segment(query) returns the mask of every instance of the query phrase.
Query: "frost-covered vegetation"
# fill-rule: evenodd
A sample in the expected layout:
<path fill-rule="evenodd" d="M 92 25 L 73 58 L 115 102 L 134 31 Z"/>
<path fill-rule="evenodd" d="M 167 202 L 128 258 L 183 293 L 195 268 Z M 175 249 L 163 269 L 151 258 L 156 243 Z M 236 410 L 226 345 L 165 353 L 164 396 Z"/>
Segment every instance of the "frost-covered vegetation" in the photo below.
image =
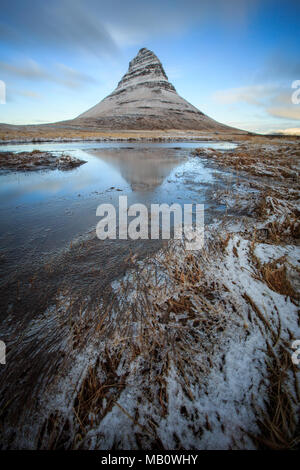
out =
<path fill-rule="evenodd" d="M 113 282 L 111 296 L 89 310 L 82 304 L 74 316 L 71 308 L 75 300 L 62 291 L 55 304 L 40 320 L 33 320 L 23 333 L 22 344 L 29 343 L 36 335 L 41 343 L 54 329 L 61 338 L 59 349 L 66 359 L 57 367 L 45 366 L 37 381 L 48 384 L 34 390 L 36 401 L 25 409 L 16 434 L 9 403 L 3 405 L 6 428 L 2 442 L 5 447 L 45 448 L 150 449 L 250 449 L 254 448 L 293 449 L 299 447 L 299 367 L 291 361 L 292 341 L 300 338 L 299 299 L 299 184 L 298 179 L 299 145 L 294 142 L 263 147 L 255 143 L 245 143 L 233 151 L 223 152 L 202 149 L 194 153 L 194 158 L 208 158 L 235 171 L 235 180 L 215 193 L 215 197 L 228 206 L 226 216 L 206 227 L 205 248 L 196 252 L 187 251 L 183 242 L 173 242 L 153 256 L 137 262 L 132 256 L 132 266 L 123 278 Z"/>

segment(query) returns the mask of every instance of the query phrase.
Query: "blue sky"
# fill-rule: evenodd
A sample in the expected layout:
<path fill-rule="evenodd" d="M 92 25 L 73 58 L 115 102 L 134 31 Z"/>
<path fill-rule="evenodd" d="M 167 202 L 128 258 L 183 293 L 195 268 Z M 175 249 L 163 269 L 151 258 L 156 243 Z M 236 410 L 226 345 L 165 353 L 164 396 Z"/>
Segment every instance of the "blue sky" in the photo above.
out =
<path fill-rule="evenodd" d="M 210 116 L 221 122 L 245 129 L 260 132 L 300 128 L 300 105 L 291 103 L 292 82 L 300 79 L 300 0 L 183 0 L 146 1 L 56 0 L 1 0 L 0 31 L 0 79 L 6 83 L 7 103 L 0 106 L 0 121 L 13 124 L 40 123 L 71 119 L 97 103 L 113 90 L 128 67 L 128 63 L 142 46 L 153 50 L 162 62 L 170 81 L 174 84 L 179 94 Z"/>

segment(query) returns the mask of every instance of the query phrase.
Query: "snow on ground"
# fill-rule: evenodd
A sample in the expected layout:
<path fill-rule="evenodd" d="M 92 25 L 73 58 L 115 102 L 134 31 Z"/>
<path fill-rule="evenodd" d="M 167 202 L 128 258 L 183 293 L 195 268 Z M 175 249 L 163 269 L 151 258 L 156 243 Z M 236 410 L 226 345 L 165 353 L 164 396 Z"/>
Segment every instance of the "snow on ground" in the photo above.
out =
<path fill-rule="evenodd" d="M 147 399 L 141 371 L 141 356 L 132 365 L 127 381 L 127 385 L 120 395 L 118 402 L 95 429 L 89 431 L 86 438 L 89 445 L 95 448 L 109 448 L 113 445 L 123 448 L 137 448 L 135 433 L 148 433 L 148 438 L 143 444 L 147 446 L 156 437 L 165 449 L 175 449 L 179 445 L 186 449 L 228 449 L 255 448 L 255 444 L 248 435 L 260 433 L 257 425 L 258 409 L 262 413 L 268 400 L 267 341 L 272 344 L 272 332 L 277 331 L 280 325 L 280 341 L 289 339 L 288 331 L 292 330 L 295 338 L 300 337 L 297 308 L 290 298 L 273 291 L 258 277 L 251 253 L 251 242 L 242 235 L 233 233 L 229 240 L 223 258 L 205 255 L 206 261 L 211 261 L 206 266 L 204 277 L 208 284 L 214 283 L 215 287 L 225 306 L 220 309 L 220 303 L 214 304 L 224 328 L 223 335 L 214 337 L 207 350 L 210 366 L 208 370 L 196 367 L 206 362 L 205 351 L 200 349 L 190 356 L 191 364 L 185 363 L 184 380 L 175 355 L 171 357 L 165 377 L 166 385 L 165 410 L 163 414 L 160 404 Z M 178 299 L 182 293 L 182 284 L 171 283 L 171 289 L 164 289 L 161 284 L 158 291 L 152 294 L 152 302 L 161 304 L 170 297 Z M 128 302 L 136 302 L 138 295 L 133 272 L 126 279 L 130 286 L 126 288 Z M 278 254 L 276 247 L 268 246 L 268 261 Z M 185 265 L 186 259 L 183 255 L 178 261 L 179 248 L 175 249 L 179 267 Z M 255 250 L 259 256 L 266 248 L 266 244 L 257 244 Z M 199 306 L 199 294 L 193 294 L 194 304 Z M 150 266 L 145 265 L 139 275 L 143 276 Z M 265 322 L 257 315 L 256 308 L 263 313 Z M 184 385 L 185 380 L 189 386 L 190 393 L 186 392 Z M 158 395 L 154 384 L 151 396 Z M 300 253 L 298 248 L 293 247 L 295 253 L 299 258 Z M 270 323 L 272 330 L 267 330 L 266 323 Z M 154 433 L 150 423 L 156 423 Z M 115 283 L 115 289 L 120 290 L 121 286 Z M 138 415 L 136 422 L 131 418 Z M 159 262 L 163 262 L 162 253 Z M 147 277 L 149 283 L 149 271 Z"/>
<path fill-rule="evenodd" d="M 195 252 L 187 251 L 182 242 L 170 242 L 169 247 L 159 252 L 153 257 L 136 263 L 123 279 L 114 282 L 112 286 L 117 296 L 117 302 L 109 313 L 103 336 L 90 343 L 84 354 L 76 354 L 68 374 L 62 377 L 43 402 L 44 418 L 55 411 L 61 429 L 67 421 L 73 434 L 78 437 L 65 445 L 72 448 L 109 449 L 163 448 L 168 449 L 254 449 L 258 443 L 250 436 L 259 436 L 261 429 L 259 424 L 269 412 L 271 380 L 270 367 L 274 355 L 280 363 L 280 347 L 292 354 L 291 342 L 300 337 L 298 301 L 278 291 L 262 275 L 264 266 L 286 266 L 287 277 L 298 291 L 294 273 L 299 268 L 300 248 L 293 244 L 277 244 L 261 242 L 252 237 L 255 231 L 251 223 L 229 218 L 223 222 L 217 221 L 206 230 L 206 243 L 202 250 Z M 292 398 L 294 413 L 297 413 L 297 394 L 291 361 L 286 376 L 286 386 Z M 267 223 L 259 222 L 262 228 L 268 224 L 270 213 L 265 213 Z M 44 435 L 43 445 L 48 448 L 48 436 Z"/>
<path fill-rule="evenodd" d="M 103 449 L 248 449 L 257 448 L 262 431 L 262 422 L 269 447 L 298 445 L 292 423 L 296 423 L 299 400 L 296 379 L 300 371 L 292 365 L 292 340 L 300 338 L 299 305 L 299 271 L 300 249 L 297 243 L 297 200 L 282 186 L 275 184 L 264 193 L 256 190 L 260 184 L 256 176 L 254 191 L 245 183 L 237 182 L 234 191 L 227 192 L 228 201 L 239 198 L 248 211 L 247 218 L 230 216 L 206 228 L 204 249 L 194 252 L 186 250 L 183 242 L 170 242 L 168 247 L 152 257 L 136 263 L 123 279 L 112 284 L 116 299 L 109 309 L 102 306 L 94 315 L 75 321 L 68 343 L 83 337 L 87 321 L 93 333 L 92 340 L 81 350 L 71 350 L 68 365 L 40 401 L 38 426 L 32 428 L 30 439 L 24 440 L 24 447 Z M 55 431 L 47 431 L 55 416 Z M 283 414 L 281 423 L 278 418 L 290 408 L 292 416 Z M 250 161 L 251 171 L 256 170 Z M 284 401 L 288 395 L 288 406 Z"/>

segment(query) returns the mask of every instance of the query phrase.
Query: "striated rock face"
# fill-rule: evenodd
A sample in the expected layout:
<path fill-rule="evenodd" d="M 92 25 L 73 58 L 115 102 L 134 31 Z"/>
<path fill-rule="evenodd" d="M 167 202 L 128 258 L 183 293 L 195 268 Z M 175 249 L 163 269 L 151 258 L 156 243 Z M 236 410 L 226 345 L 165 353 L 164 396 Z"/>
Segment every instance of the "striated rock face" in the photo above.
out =
<path fill-rule="evenodd" d="M 116 89 L 108 96 L 95 106 L 79 116 L 74 121 L 78 124 L 87 125 L 99 128 L 116 129 L 171 129 L 198 130 L 216 132 L 236 132 L 237 130 L 218 123 L 204 114 L 178 95 L 174 87 L 169 81 L 161 63 L 155 54 L 146 48 L 142 48 L 134 59 L 130 62 L 128 70 L 119 83 Z"/>
<path fill-rule="evenodd" d="M 176 92 L 175 88 L 168 82 L 168 78 L 159 60 L 154 53 L 144 48 L 139 51 L 137 56 L 130 62 L 128 71 L 119 83 L 117 88 L 110 96 L 121 93 L 131 87 L 145 86 L 150 88 L 154 86 L 160 88 Z"/>

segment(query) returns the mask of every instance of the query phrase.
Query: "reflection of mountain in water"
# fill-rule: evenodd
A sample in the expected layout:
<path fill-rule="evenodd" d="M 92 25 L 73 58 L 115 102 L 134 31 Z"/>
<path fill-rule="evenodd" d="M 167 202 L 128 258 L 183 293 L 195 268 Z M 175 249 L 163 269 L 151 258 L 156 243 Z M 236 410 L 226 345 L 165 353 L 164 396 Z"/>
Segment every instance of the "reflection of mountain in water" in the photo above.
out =
<path fill-rule="evenodd" d="M 171 172 L 175 168 L 184 160 L 184 156 L 182 152 L 172 149 L 163 149 L 159 148 L 155 149 L 147 149 L 123 148 L 121 149 L 114 149 L 93 151 L 93 155 L 98 155 L 102 160 L 111 165 L 119 171 L 122 176 L 130 185 L 133 191 L 146 191 L 155 188 L 162 184 L 164 180 Z"/>

